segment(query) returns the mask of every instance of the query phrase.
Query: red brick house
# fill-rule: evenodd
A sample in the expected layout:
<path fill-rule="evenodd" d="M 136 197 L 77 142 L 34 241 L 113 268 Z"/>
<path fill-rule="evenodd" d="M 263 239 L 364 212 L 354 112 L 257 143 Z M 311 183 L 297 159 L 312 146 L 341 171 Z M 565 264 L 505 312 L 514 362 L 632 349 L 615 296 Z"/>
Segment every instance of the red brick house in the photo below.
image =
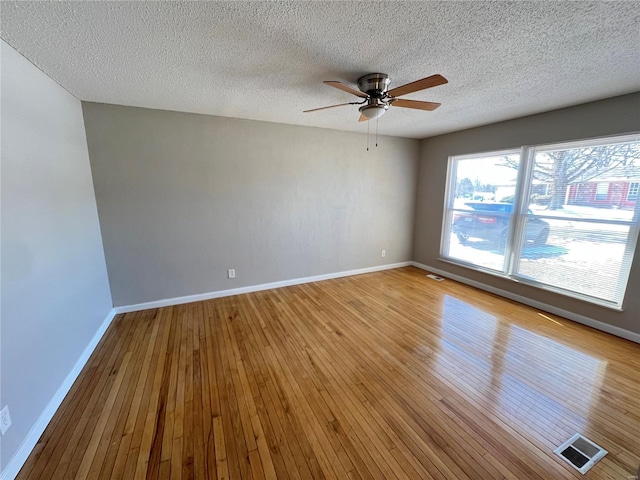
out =
<path fill-rule="evenodd" d="M 620 172 L 608 172 L 581 183 L 576 183 L 569 185 L 567 193 L 567 198 L 565 203 L 571 205 L 579 205 L 601 207 L 615 207 L 629 209 L 633 209 L 638 199 L 640 187 L 640 167 L 636 167 L 632 171 L 626 170 L 624 173 Z"/>

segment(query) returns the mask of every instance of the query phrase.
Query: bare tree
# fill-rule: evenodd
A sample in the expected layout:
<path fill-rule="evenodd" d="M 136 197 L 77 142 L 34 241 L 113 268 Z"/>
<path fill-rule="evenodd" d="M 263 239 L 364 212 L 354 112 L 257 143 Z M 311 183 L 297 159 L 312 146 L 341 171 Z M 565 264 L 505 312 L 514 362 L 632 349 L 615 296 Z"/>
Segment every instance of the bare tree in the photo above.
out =
<path fill-rule="evenodd" d="M 460 197 L 470 196 L 469 197 L 473 194 L 474 188 L 472 181 L 468 178 L 464 178 L 457 181 L 455 197 L 459 198 Z"/>
<path fill-rule="evenodd" d="M 573 183 L 586 182 L 598 176 L 616 169 L 621 170 L 633 166 L 635 161 L 640 161 L 640 143 L 620 144 L 541 152 L 536 155 L 535 166 L 533 174 L 535 179 L 550 185 L 551 199 L 548 208 L 552 210 L 563 208 L 567 186 Z M 518 169 L 520 165 L 518 161 L 505 157 L 501 160 L 503 165 Z"/>

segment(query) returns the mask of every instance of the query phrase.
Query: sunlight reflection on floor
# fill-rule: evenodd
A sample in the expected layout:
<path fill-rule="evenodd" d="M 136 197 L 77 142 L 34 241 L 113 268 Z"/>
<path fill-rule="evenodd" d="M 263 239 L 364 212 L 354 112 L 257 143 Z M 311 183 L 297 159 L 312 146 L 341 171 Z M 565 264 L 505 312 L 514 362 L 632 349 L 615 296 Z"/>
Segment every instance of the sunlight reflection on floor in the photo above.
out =
<path fill-rule="evenodd" d="M 592 404 L 600 389 L 606 369 L 606 362 L 519 325 L 502 321 L 476 307 L 456 298 L 444 296 L 441 347 L 436 359 L 435 368 L 455 389 L 484 407 L 500 411 L 505 419 L 542 432 L 583 429 Z M 525 419 L 537 418 L 536 425 L 524 425 Z"/>

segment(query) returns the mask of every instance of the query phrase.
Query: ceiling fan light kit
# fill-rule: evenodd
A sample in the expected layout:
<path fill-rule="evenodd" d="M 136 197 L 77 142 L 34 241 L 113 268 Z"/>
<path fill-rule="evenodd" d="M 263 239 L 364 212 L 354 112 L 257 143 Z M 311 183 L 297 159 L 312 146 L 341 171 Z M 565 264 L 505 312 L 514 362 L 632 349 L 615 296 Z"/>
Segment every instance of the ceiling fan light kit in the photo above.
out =
<path fill-rule="evenodd" d="M 364 121 L 378 118 L 382 116 L 386 112 L 389 107 L 389 104 L 381 102 L 379 103 L 374 103 L 361 106 L 359 110 L 362 115 L 361 117 L 361 121 Z M 366 117 L 362 120 L 362 116 Z"/>
<path fill-rule="evenodd" d="M 361 102 L 353 102 L 306 110 L 305 113 L 347 105 L 362 105 L 359 109 L 361 114 L 359 121 L 366 121 L 379 118 L 392 106 L 431 111 L 439 107 L 440 103 L 401 99 L 397 97 L 448 83 L 447 79 L 438 74 L 389 90 L 391 81 L 388 75 L 383 73 L 372 73 L 360 77 L 357 82 L 359 91 L 338 81 L 324 81 L 325 84 L 363 98 Z"/>

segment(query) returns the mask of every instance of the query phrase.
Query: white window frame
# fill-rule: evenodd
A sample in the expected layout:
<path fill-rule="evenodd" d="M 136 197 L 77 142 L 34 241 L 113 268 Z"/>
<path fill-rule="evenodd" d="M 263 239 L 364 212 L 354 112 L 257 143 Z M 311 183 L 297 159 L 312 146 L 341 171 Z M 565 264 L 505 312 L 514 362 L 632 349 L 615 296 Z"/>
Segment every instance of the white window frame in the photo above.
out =
<path fill-rule="evenodd" d="M 631 182 L 628 189 L 627 193 L 627 197 L 626 200 L 629 201 L 636 201 L 637 203 L 639 196 L 640 198 L 640 182 Z M 632 196 L 632 190 L 635 190 L 634 196 Z"/>
<path fill-rule="evenodd" d="M 529 193 L 532 183 L 536 153 L 566 149 L 575 149 L 608 144 L 630 142 L 640 142 L 640 134 L 605 137 L 576 141 L 534 146 L 523 146 L 519 149 L 505 149 L 481 153 L 449 156 L 448 163 L 439 260 L 518 282 L 616 310 L 623 310 L 623 302 L 640 230 L 640 201 L 636 201 L 633 219 L 629 221 L 581 218 L 580 222 L 629 226 L 629 233 L 616 292 L 616 301 L 610 301 L 540 282 L 517 274 L 520 258 L 513 245 L 520 245 L 525 226 L 529 204 Z M 457 175 L 457 162 L 463 160 L 478 159 L 495 156 L 513 155 L 520 152 L 520 167 L 517 174 L 515 195 L 502 271 L 481 266 L 444 255 L 449 249 L 453 212 L 459 210 L 453 208 L 453 204 Z M 576 221 L 576 217 L 549 216 L 550 219 Z M 546 215 L 536 215 L 545 220 Z"/>

